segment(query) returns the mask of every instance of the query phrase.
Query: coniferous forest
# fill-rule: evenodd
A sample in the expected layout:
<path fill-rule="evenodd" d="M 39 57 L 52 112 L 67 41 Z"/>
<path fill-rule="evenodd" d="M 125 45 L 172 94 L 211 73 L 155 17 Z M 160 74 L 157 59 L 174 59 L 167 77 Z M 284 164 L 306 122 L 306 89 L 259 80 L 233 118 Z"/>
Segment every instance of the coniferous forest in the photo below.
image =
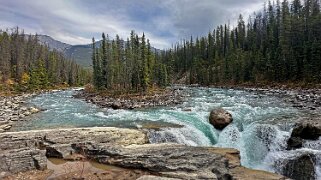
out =
<path fill-rule="evenodd" d="M 269 2 L 265 5 L 263 10 L 249 17 L 248 23 L 245 23 L 244 17 L 240 14 L 237 24 L 233 26 L 227 24 L 219 26 L 205 37 L 192 37 L 173 46 L 173 48 L 162 53 L 161 59 L 166 65 L 169 74 L 172 79 L 182 83 L 190 84 L 213 85 L 219 85 L 249 83 L 254 83 L 267 84 L 278 83 L 282 84 L 289 83 L 298 83 L 302 84 L 315 83 L 321 83 L 321 23 L 320 0 L 295 0 L 290 3 L 286 0 L 283 1 Z"/>
<path fill-rule="evenodd" d="M 100 90 L 111 90 L 123 92 L 147 92 L 148 89 L 154 87 L 165 87 L 168 83 L 168 79 L 166 67 L 160 60 L 157 53 L 151 51 L 151 46 L 148 39 L 147 40 L 144 34 L 140 38 L 133 30 L 126 42 L 117 36 L 114 40 L 110 40 L 108 35 L 102 34 L 102 40 L 99 47 L 96 47 L 95 39 L 93 39 L 93 53 L 92 57 L 93 65 L 93 81 L 96 88 Z"/>
<path fill-rule="evenodd" d="M 48 47 L 39 43 L 36 36 L 30 35 L 25 35 L 22 30 L 20 33 L 19 27 L 9 32 L 8 30 L 4 31 L 0 31 L 0 90 L 9 91 L 7 90 L 20 91 L 25 91 L 52 88 L 59 86 L 74 86 L 83 85 L 91 81 L 91 72 L 82 68 L 73 61 L 66 59 L 62 53 L 55 50 L 51 51 Z"/>

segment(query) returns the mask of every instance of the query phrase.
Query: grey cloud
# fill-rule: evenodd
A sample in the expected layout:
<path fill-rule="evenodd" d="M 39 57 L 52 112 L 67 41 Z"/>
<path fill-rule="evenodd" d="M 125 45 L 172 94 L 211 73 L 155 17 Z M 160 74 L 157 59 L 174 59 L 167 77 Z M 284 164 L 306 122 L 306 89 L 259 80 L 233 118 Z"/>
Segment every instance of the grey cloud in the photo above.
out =
<path fill-rule="evenodd" d="M 101 32 L 106 32 L 112 36 L 118 34 L 125 39 L 129 34 L 130 30 L 134 29 L 140 34 L 145 32 L 153 45 L 159 48 L 166 48 L 180 39 L 189 37 L 191 35 L 197 36 L 205 34 L 220 24 L 225 23 L 229 20 L 234 21 L 240 13 L 245 13 L 245 16 L 262 7 L 264 2 L 260 0 L 157 0 L 153 1 L 149 0 L 125 0 L 121 1 L 107 0 L 93 0 L 89 1 L 85 0 L 57 0 L 53 1 L 47 0 L 0 0 L 0 28 L 7 28 L 5 26 L 18 25 L 31 33 L 38 33 L 47 34 L 61 41 L 72 44 L 82 44 L 89 43 L 92 36 L 99 39 Z"/>

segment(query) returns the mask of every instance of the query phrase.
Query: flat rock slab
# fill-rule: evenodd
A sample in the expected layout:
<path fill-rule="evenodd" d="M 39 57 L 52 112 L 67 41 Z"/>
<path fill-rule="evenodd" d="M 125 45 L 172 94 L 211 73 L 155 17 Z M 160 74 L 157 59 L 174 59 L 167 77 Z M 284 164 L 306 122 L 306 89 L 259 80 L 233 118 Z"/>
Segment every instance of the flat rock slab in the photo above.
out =
<path fill-rule="evenodd" d="M 264 179 L 286 179 L 283 176 L 263 171 L 252 170 L 241 166 L 240 163 L 239 153 L 236 149 L 209 147 L 196 147 L 174 144 L 156 144 L 134 145 L 124 147 L 122 146 L 114 146 L 106 144 L 102 145 L 96 144 L 74 144 L 75 151 L 83 152 L 88 159 L 93 159 L 101 163 L 118 166 L 126 168 L 143 169 L 157 173 L 164 177 L 184 179 Z"/>
<path fill-rule="evenodd" d="M 42 146 L 52 145 L 57 144 L 68 144 L 80 142 L 110 143 L 122 145 L 139 144 L 144 144 L 148 143 L 148 139 L 146 133 L 142 131 L 131 129 L 127 129 L 108 127 L 99 127 L 95 128 L 82 128 L 64 129 L 42 130 L 28 131 L 14 132 L 10 132 L 0 133 L 0 150 L 4 151 L 5 150 L 24 148 L 28 147 L 31 148 Z"/>

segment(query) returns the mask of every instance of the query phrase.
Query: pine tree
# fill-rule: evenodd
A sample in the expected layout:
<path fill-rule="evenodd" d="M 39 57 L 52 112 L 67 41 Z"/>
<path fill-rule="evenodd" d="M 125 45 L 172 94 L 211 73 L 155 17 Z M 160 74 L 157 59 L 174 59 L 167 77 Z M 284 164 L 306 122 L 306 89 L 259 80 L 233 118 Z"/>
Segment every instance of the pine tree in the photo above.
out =
<path fill-rule="evenodd" d="M 108 73 L 107 75 L 108 71 L 108 61 L 107 57 L 108 59 L 107 52 L 107 45 L 108 43 L 106 37 L 104 33 L 102 33 L 102 50 L 101 67 L 101 77 L 100 81 L 102 82 L 99 83 L 102 88 L 107 88 L 108 82 L 107 83 L 108 79 L 107 81 Z"/>

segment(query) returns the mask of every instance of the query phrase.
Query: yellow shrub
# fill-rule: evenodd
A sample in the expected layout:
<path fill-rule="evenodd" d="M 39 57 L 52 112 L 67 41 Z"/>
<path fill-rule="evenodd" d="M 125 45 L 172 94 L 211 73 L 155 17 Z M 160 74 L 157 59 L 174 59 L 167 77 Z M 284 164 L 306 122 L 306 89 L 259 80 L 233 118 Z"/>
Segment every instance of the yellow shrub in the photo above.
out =
<path fill-rule="evenodd" d="M 7 86 L 11 86 L 15 84 L 15 81 L 11 79 L 7 79 L 5 83 Z"/>
<path fill-rule="evenodd" d="M 23 73 L 22 77 L 21 78 L 21 84 L 28 84 L 30 80 L 30 76 L 26 73 Z"/>

